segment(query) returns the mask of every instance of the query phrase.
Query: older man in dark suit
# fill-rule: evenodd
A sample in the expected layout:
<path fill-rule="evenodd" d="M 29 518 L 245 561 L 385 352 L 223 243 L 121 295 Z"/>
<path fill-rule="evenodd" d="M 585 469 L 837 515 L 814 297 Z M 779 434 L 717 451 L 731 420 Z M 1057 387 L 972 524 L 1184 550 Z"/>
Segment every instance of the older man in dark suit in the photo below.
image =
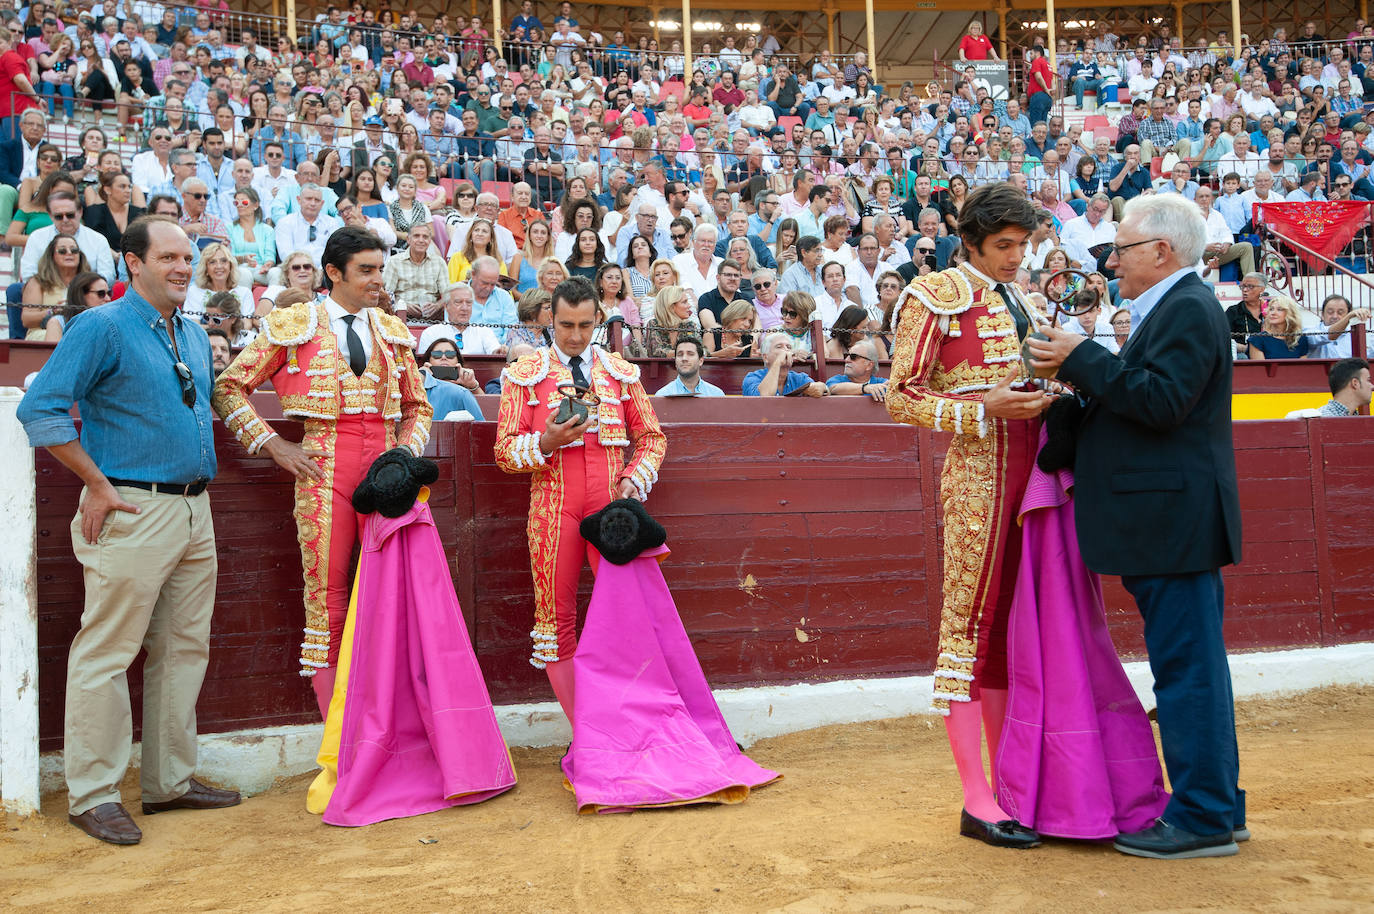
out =
<path fill-rule="evenodd" d="M 1120 295 L 1132 301 L 1132 334 L 1119 355 L 1070 332 L 1046 327 L 1048 341 L 1031 343 L 1039 367 L 1058 367 L 1058 378 L 1073 385 L 1088 403 L 1079 432 L 1075 468 L 1076 525 L 1084 562 L 1097 573 L 1119 575 L 1140 609 L 1155 686 L 1163 753 L 1174 794 L 1162 816 L 1146 831 L 1118 836 L 1114 846 L 1123 853 L 1163 859 L 1231 855 L 1246 837 L 1243 791 L 1238 788 L 1238 762 L 1231 683 L 1223 636 L 1223 586 L 1220 568 L 1240 560 L 1241 524 L 1231 426 L 1232 364 L 1226 318 L 1215 296 L 1194 272 L 1205 245 L 1206 230 L 1196 207 L 1178 195 L 1157 195 L 1129 201 L 1107 265 L 1120 277 Z"/>

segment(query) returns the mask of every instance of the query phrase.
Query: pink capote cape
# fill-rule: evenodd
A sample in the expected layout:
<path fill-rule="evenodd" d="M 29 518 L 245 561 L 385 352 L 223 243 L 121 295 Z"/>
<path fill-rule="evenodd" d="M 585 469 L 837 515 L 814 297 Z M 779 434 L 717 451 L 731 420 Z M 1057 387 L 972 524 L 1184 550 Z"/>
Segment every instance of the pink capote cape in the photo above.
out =
<path fill-rule="evenodd" d="M 1067 469 L 1050 476 L 1035 466 L 1020 509 L 1023 543 L 1008 633 L 1009 690 L 1006 719 L 998 752 L 998 801 L 1007 813 L 1044 835 L 1080 839 L 1104 839 L 1149 827 L 1168 802 L 1151 725 L 1123 669 L 1108 631 L 1099 577 L 1084 566 L 1078 548 L 1071 497 L 1073 477 Z"/>
<path fill-rule="evenodd" d="M 627 565 L 599 562 L 592 597 L 574 659 L 575 687 L 573 741 L 561 765 L 575 796 L 579 813 L 611 812 L 695 803 L 740 803 L 752 789 L 779 779 L 779 774 L 762 768 L 740 752 L 717 705 L 675 607 L 657 560 L 667 548 L 647 551 Z"/>
<path fill-rule="evenodd" d="M 330 825 L 358 826 L 484 800 L 510 789 L 516 779 L 450 578 L 448 565 L 428 504 L 421 500 L 398 519 L 371 513 L 364 524 L 354 601 L 345 638 L 350 657 L 345 668 L 342 656 L 326 728 L 326 743 L 337 720 L 337 779 L 322 817 Z"/>

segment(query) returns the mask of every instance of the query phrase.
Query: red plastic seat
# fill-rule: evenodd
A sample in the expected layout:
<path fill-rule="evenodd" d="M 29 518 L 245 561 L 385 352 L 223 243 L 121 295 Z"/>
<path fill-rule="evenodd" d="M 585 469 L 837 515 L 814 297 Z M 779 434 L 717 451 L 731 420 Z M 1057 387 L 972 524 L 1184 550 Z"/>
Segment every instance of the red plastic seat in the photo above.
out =
<path fill-rule="evenodd" d="M 484 193 L 489 192 L 495 194 L 502 207 L 510 206 L 511 200 L 511 192 L 514 185 L 510 182 L 487 181 L 483 183 L 482 190 Z"/>
<path fill-rule="evenodd" d="M 794 115 L 785 115 L 777 117 L 777 126 L 790 136 L 793 125 L 799 125 L 803 123 L 802 118 Z"/>
<path fill-rule="evenodd" d="M 1152 181 L 1158 179 L 1162 176 L 1162 168 L 1163 156 L 1155 156 L 1150 163 L 1150 173 Z"/>
<path fill-rule="evenodd" d="M 1098 129 L 1110 126 L 1110 120 L 1104 115 L 1086 115 L 1083 124 L 1085 130 L 1091 130 L 1095 132 Z"/>

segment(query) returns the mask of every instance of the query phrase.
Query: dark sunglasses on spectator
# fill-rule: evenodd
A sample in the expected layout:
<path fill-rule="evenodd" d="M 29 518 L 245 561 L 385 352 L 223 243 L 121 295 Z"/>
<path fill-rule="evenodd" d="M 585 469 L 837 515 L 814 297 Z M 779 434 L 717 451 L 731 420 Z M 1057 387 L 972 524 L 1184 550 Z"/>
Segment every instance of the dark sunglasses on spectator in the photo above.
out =
<path fill-rule="evenodd" d="M 86 294 L 92 294 L 101 299 L 108 299 L 111 297 L 109 288 L 103 289 L 89 289 Z"/>
<path fill-rule="evenodd" d="M 775 284 L 771 281 L 758 281 L 753 284 L 755 288 L 770 288 Z"/>
<path fill-rule="evenodd" d="M 873 362 L 873 360 L 865 356 L 852 352 L 845 355 L 845 361 L 856 361 L 860 360 Z"/>
<path fill-rule="evenodd" d="M 75 212 L 69 213 L 51 213 L 50 218 L 55 221 L 75 220 L 78 218 Z"/>
<path fill-rule="evenodd" d="M 783 318 L 791 318 L 799 316 L 799 312 L 795 309 L 785 308 L 780 313 Z"/>
<path fill-rule="evenodd" d="M 680 241 L 684 240 L 688 237 L 686 233 L 671 233 L 672 240 L 676 241 Z"/>
<path fill-rule="evenodd" d="M 440 349 L 438 350 L 432 350 L 430 354 L 430 359 L 457 359 L 459 354 L 456 349 Z"/>
<path fill-rule="evenodd" d="M 475 198 L 477 195 L 473 192 L 460 192 L 456 195 L 461 198 Z"/>
<path fill-rule="evenodd" d="M 300 264 L 294 264 L 288 268 L 293 271 L 308 271 L 313 270 L 313 264 L 302 263 Z"/>
<path fill-rule="evenodd" d="M 184 196 L 200 200 L 207 199 L 209 195 L 208 193 L 194 192 L 187 192 L 183 191 Z"/>

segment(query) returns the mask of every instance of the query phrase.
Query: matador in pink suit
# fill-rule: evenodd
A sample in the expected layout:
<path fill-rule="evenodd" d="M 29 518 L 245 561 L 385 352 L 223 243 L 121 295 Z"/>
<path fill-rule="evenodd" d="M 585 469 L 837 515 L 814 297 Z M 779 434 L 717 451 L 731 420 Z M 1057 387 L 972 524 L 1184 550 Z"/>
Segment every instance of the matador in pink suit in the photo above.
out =
<path fill-rule="evenodd" d="M 264 330 L 217 379 L 212 406 L 250 454 L 265 452 L 296 477 L 294 510 L 304 573 L 305 630 L 301 650 L 301 674 L 311 678 L 322 716 L 327 714 L 354 574 L 350 558 L 362 532 L 363 517 L 354 511 L 350 498 L 376 458 L 397 444 L 421 456 L 428 438 L 432 413 L 413 354 L 414 340 L 404 322 L 380 309 L 385 244 L 368 230 L 346 227 L 331 234 L 322 259 L 329 295 L 322 301 L 272 311 L 266 318 Z M 285 417 L 303 420 L 306 429 L 300 445 L 285 441 L 268 426 L 250 403 L 250 394 L 269 379 L 280 400 Z"/>

